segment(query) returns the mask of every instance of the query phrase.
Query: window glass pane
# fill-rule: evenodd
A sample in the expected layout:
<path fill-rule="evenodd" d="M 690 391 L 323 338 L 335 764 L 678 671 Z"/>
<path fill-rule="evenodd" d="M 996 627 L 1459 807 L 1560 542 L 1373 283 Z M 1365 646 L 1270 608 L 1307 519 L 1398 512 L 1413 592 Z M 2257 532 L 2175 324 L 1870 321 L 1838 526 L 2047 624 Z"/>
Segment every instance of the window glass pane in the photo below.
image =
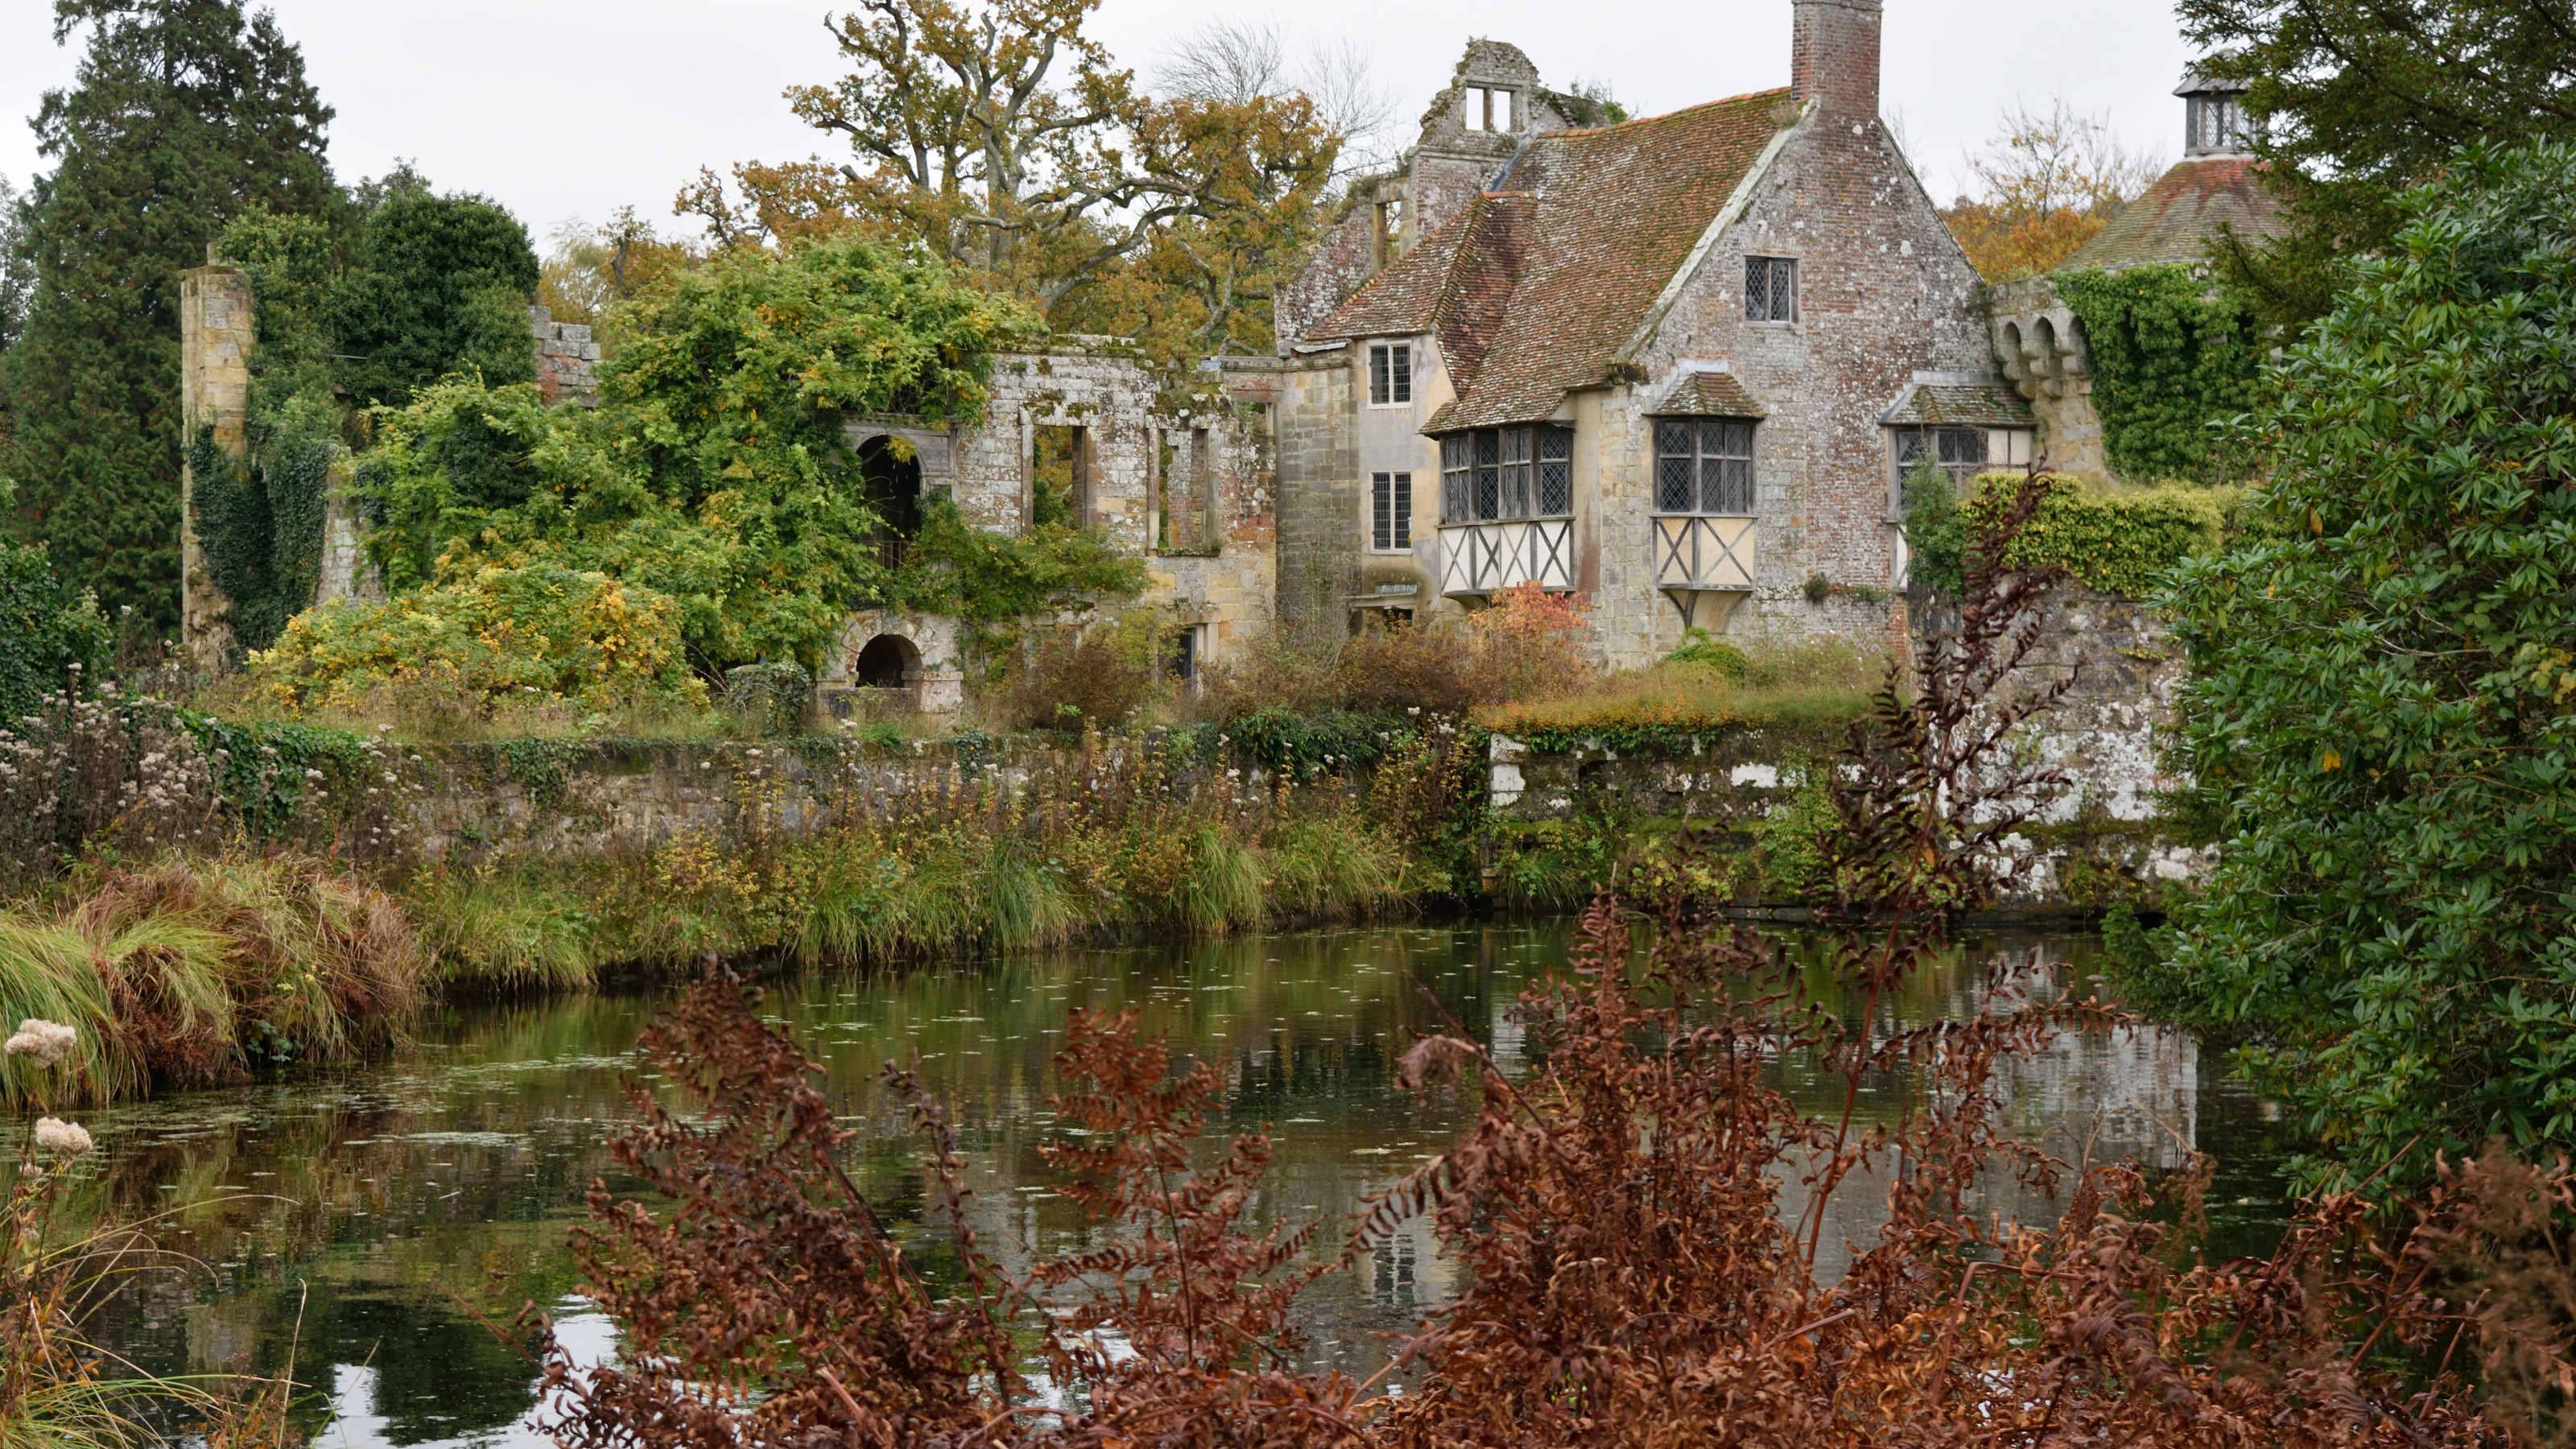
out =
<path fill-rule="evenodd" d="M 1532 445 L 1531 428 L 1504 429 L 1501 434 L 1502 470 L 1502 488 L 1501 517 L 1522 518 L 1530 515 L 1532 502 Z"/>
<path fill-rule="evenodd" d="M 1768 258 L 1748 257 L 1746 263 L 1745 302 L 1745 315 L 1748 320 L 1769 320 L 1769 275 Z"/>
<path fill-rule="evenodd" d="M 1441 516 L 1444 523 L 1464 522 L 1471 517 L 1471 498 L 1470 442 L 1465 437 L 1453 435 L 1442 440 Z"/>
<path fill-rule="evenodd" d="M 1660 455 L 1688 455 L 1693 449 L 1693 432 L 1691 423 L 1676 421 L 1663 421 L 1656 424 L 1657 449 Z"/>
<path fill-rule="evenodd" d="M 1572 429 L 1559 427 L 1551 427 L 1540 430 L 1540 459 L 1545 460 L 1571 460 Z"/>
<path fill-rule="evenodd" d="M 1985 462 L 1983 430 L 1957 429 L 1943 429 L 1938 432 L 1937 444 L 1939 461 L 1945 464 L 1975 464 Z"/>
<path fill-rule="evenodd" d="M 1658 460 L 1656 508 L 1663 513 L 1687 513 L 1693 510 L 1693 460 L 1688 456 L 1678 457 L 1666 456 Z"/>
<path fill-rule="evenodd" d="M 1411 475 L 1408 471 L 1392 474 L 1391 505 L 1393 538 L 1390 547 L 1397 549 L 1409 549 L 1412 544 L 1410 529 L 1411 509 Z"/>
<path fill-rule="evenodd" d="M 1499 517 L 1501 500 L 1498 433 L 1488 430 L 1474 434 L 1477 466 L 1475 473 L 1475 517 L 1488 520 Z"/>
<path fill-rule="evenodd" d="M 1409 403 L 1411 399 L 1410 345 L 1401 345 L 1389 348 L 1389 367 L 1390 373 L 1389 400 L 1394 403 Z"/>
<path fill-rule="evenodd" d="M 1381 404 L 1387 401 L 1388 385 L 1388 353 L 1385 347 L 1371 347 L 1369 357 L 1369 378 L 1370 400 L 1372 404 Z"/>
<path fill-rule="evenodd" d="M 1393 524 L 1392 478 L 1388 473 L 1375 473 L 1372 479 L 1372 547 L 1382 550 L 1392 548 Z"/>
<path fill-rule="evenodd" d="M 1539 430 L 1539 448 L 1537 513 L 1544 517 L 1571 514 L 1571 429 L 1557 427 L 1546 427 Z"/>

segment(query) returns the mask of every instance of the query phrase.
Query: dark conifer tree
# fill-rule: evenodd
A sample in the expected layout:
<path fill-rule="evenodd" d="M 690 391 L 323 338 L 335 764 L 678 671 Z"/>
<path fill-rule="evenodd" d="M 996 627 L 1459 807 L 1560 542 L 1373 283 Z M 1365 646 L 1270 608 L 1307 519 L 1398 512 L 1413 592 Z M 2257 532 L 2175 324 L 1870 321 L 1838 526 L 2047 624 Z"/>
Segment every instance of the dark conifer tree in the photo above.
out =
<path fill-rule="evenodd" d="M 56 570 L 113 609 L 128 604 L 156 631 L 176 628 L 180 442 L 177 272 L 200 263 L 227 219 L 254 203 L 282 212 L 320 213 L 340 204 L 323 153 L 330 112 L 305 77 L 300 54 L 266 12 L 248 16 L 240 0 L 56 0 L 56 43 L 86 31 L 88 47 L 71 89 L 47 92 L 33 124 L 54 170 L 33 183 L 24 236 L 36 280 L 24 328 L 5 369 L 15 432 L 0 472 L 17 479 L 20 529 L 48 542 Z"/>

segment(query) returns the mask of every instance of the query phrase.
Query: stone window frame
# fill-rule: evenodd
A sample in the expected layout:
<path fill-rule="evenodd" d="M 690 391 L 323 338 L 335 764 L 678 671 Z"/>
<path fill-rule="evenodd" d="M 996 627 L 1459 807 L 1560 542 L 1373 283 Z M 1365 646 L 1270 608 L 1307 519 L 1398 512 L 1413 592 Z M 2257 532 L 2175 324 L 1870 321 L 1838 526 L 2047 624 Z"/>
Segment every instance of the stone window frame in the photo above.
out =
<path fill-rule="evenodd" d="M 1892 426 L 1890 444 L 1896 482 L 1900 492 L 1926 434 L 1931 437 L 1937 465 L 1950 477 L 1954 490 L 1963 493 L 1978 473 L 2027 466 L 2035 453 L 2035 429 L 1973 425 Z M 1998 440 L 2004 445 L 2000 457 L 1995 453 Z"/>
<path fill-rule="evenodd" d="M 1371 476 L 1371 553 L 1410 553 L 1412 547 L 1413 473 L 1409 470 L 1374 471 Z"/>
<path fill-rule="evenodd" d="M 1744 300 L 1746 321 L 1763 326 L 1793 326 L 1799 322 L 1803 272 L 1800 257 L 1765 253 L 1748 253 L 1745 258 L 1746 270 Z M 1779 281 L 1784 275 L 1787 281 L 1786 307 L 1781 304 Z M 1757 303 L 1757 286 L 1761 296 Z"/>
<path fill-rule="evenodd" d="M 1462 431 L 1441 436 L 1441 523 L 1445 526 L 1572 517 L 1575 508 L 1572 469 L 1574 428 L 1563 424 L 1541 423 Z"/>
<path fill-rule="evenodd" d="M 1370 408 L 1404 408 L 1412 406 L 1414 397 L 1415 362 L 1413 345 L 1409 342 L 1370 343 L 1365 361 Z"/>
<path fill-rule="evenodd" d="M 1463 88 L 1461 107 L 1462 130 L 1473 133 L 1514 134 L 1517 129 L 1516 111 L 1519 104 L 1517 88 L 1480 84 L 1469 84 Z"/>
<path fill-rule="evenodd" d="M 1654 471 L 1650 480 L 1654 516 L 1758 517 L 1758 479 L 1759 419 L 1711 416 L 1657 416 L 1649 419 Z M 1687 491 L 1685 503 L 1674 505 L 1675 487 Z"/>

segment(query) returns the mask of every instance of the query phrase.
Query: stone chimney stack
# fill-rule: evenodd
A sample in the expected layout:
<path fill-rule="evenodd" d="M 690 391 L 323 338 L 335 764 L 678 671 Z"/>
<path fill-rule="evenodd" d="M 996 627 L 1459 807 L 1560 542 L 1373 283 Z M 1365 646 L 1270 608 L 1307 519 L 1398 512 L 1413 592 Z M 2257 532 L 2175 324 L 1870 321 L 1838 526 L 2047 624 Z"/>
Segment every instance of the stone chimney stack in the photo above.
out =
<path fill-rule="evenodd" d="M 1792 90 L 1799 102 L 1815 102 L 1823 112 L 1860 119 L 1875 119 L 1879 112 L 1881 44 L 1881 0 L 1794 0 Z"/>

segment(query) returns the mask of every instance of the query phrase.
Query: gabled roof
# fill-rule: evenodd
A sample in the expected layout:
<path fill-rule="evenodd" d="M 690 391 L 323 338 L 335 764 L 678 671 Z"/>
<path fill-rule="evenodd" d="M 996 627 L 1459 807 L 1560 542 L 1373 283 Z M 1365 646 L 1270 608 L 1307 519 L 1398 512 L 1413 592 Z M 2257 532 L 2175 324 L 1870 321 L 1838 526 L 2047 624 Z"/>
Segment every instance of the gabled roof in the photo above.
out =
<path fill-rule="evenodd" d="M 1307 330 L 1310 341 L 1436 333 L 1454 385 L 1462 388 L 1472 379 L 1497 327 L 1527 246 L 1535 204 L 1527 195 L 1486 195 L 1475 198 L 1443 227 L 1383 271 L 1326 319 Z"/>
<path fill-rule="evenodd" d="M 2249 243 L 2277 232 L 2278 202 L 2261 181 L 2261 163 L 2246 157 L 2211 157 L 2180 162 L 2053 271 L 2066 272 L 2095 268 L 2111 270 L 2148 263 L 2195 263 L 2203 260 L 2205 243 L 2224 222 Z"/>
<path fill-rule="evenodd" d="M 1767 417 L 1767 411 L 1731 372 L 1698 370 L 1687 373 L 1679 384 L 1649 411 L 1658 416 L 1701 416 L 1758 419 Z"/>
<path fill-rule="evenodd" d="M 1604 128 L 1543 133 L 1532 138 L 1503 181 L 1512 191 L 1488 194 L 1375 278 L 1308 335 L 1315 340 L 1438 330 L 1457 394 L 1425 431 L 1536 421 L 1552 414 L 1569 390 L 1608 381 L 1619 354 L 1778 131 L 1789 92 L 1775 89 Z"/>
<path fill-rule="evenodd" d="M 2026 401 L 2009 385 L 1998 382 L 1981 384 L 1919 383 L 1911 386 L 1882 420 L 1887 426 L 2035 427 L 2035 418 Z"/>

